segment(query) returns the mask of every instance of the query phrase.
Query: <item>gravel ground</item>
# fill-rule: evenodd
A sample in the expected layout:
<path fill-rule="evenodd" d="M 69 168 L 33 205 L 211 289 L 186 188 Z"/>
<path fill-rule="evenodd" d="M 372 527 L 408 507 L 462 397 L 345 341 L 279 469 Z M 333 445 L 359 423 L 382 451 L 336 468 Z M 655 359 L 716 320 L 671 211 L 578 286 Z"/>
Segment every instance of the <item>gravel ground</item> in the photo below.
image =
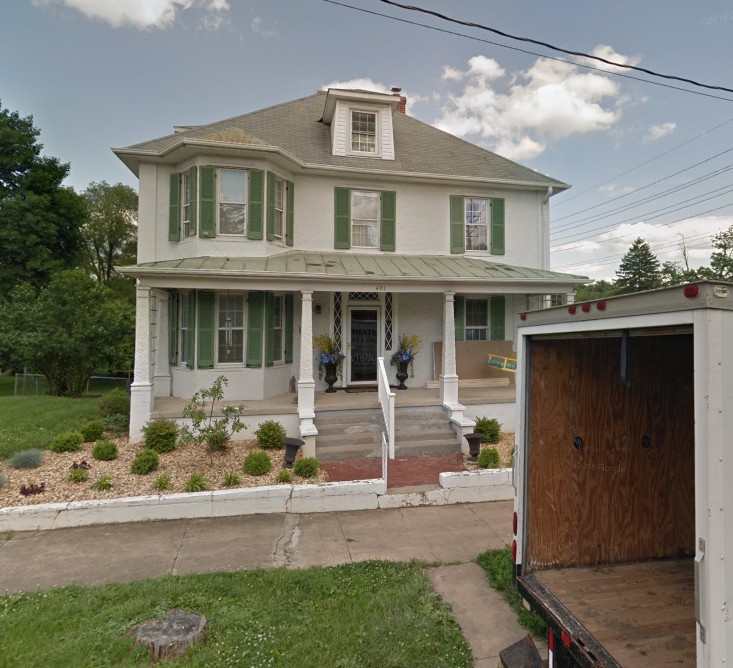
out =
<path fill-rule="evenodd" d="M 223 479 L 227 472 L 237 472 L 241 480 L 235 487 L 252 487 L 276 484 L 277 475 L 282 470 L 284 450 L 268 450 L 272 463 L 271 472 L 262 476 L 249 476 L 242 471 L 242 464 L 246 455 L 257 448 L 255 440 L 231 442 L 226 451 L 210 456 L 201 445 L 178 446 L 174 452 L 160 454 L 160 469 L 148 475 L 137 475 L 130 472 L 130 464 L 141 446 L 129 443 L 128 438 L 115 438 L 119 453 L 117 460 L 107 462 L 94 460 L 91 454 L 92 443 L 83 444 L 81 451 L 70 453 L 57 453 L 45 451 L 43 464 L 38 469 L 11 469 L 6 460 L 0 460 L 0 472 L 7 474 L 6 484 L 0 491 L 0 507 L 16 506 L 95 499 L 102 499 L 153 494 L 183 493 L 186 479 L 194 472 L 206 477 L 209 490 L 224 489 Z M 514 433 L 502 433 L 500 443 L 494 446 L 499 450 L 501 466 L 510 466 L 514 437 Z M 89 478 L 86 482 L 74 483 L 67 480 L 72 465 L 84 461 L 90 465 Z M 23 497 L 19 491 L 20 485 L 45 483 L 45 492 Z M 104 474 L 112 475 L 112 488 L 107 491 L 96 491 L 90 486 Z M 171 490 L 158 491 L 154 486 L 155 480 L 162 472 L 171 476 Z M 293 482 L 300 484 L 306 483 L 327 482 L 328 474 L 320 470 L 317 478 L 305 479 L 294 477 Z M 464 459 L 464 469 L 477 470 L 477 465 Z"/>

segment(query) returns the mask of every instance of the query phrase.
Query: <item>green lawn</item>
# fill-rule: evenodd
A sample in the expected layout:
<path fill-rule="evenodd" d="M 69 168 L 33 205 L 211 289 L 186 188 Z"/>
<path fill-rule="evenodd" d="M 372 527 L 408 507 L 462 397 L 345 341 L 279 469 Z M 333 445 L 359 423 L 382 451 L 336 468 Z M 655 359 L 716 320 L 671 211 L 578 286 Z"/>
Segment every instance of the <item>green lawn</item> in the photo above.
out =
<path fill-rule="evenodd" d="M 8 457 L 15 451 L 31 448 L 46 448 L 57 433 L 76 428 L 90 418 L 96 417 L 100 398 L 84 398 L 76 399 L 47 396 L 32 396 L 26 397 L 0 396 L 0 457 Z"/>
<path fill-rule="evenodd" d="M 116 584 L 93 588 L 70 586 L 44 592 L 0 597 L 0 654 L 10 666 L 151 666 L 146 649 L 135 645 L 127 633 L 131 626 L 178 607 L 205 615 L 209 623 L 206 641 L 191 649 L 184 660 L 160 663 L 164 666 L 281 666 L 350 668 L 354 667 L 455 668 L 472 666 L 470 650 L 449 611 L 432 588 L 419 563 L 371 562 L 328 568 L 257 570 L 245 572 L 169 577 L 128 584 Z"/>
<path fill-rule="evenodd" d="M 9 396 L 13 396 L 14 390 L 14 376 L 0 375 L 0 397 Z"/>

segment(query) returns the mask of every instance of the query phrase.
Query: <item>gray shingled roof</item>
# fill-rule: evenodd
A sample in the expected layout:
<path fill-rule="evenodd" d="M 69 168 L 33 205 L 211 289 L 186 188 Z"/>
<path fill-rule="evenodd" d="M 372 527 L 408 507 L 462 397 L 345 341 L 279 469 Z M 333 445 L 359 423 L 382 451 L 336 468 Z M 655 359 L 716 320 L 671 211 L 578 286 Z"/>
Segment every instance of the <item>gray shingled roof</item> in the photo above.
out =
<path fill-rule="evenodd" d="M 254 146 L 258 145 L 280 148 L 293 156 L 307 167 L 335 167 L 373 170 L 377 168 L 386 172 L 469 178 L 490 181 L 519 183 L 559 189 L 568 188 L 565 184 L 463 140 L 400 112 L 393 113 L 396 160 L 381 160 L 376 164 L 374 158 L 335 156 L 331 154 L 330 128 L 321 121 L 327 93 L 320 91 L 314 95 L 207 125 L 197 126 L 157 139 L 114 150 L 119 157 L 161 157 L 178 144 L 190 140 Z"/>
<path fill-rule="evenodd" d="M 549 282 L 583 283 L 587 281 L 587 277 L 531 268 L 513 266 L 461 256 L 376 254 L 361 254 L 330 252 L 290 251 L 267 257 L 214 257 L 210 256 L 143 263 L 122 269 L 123 273 L 136 276 L 198 272 L 228 276 L 235 274 L 271 275 L 276 278 L 297 275 L 311 278 L 406 279 L 428 280 L 444 279 L 492 281 Z"/>

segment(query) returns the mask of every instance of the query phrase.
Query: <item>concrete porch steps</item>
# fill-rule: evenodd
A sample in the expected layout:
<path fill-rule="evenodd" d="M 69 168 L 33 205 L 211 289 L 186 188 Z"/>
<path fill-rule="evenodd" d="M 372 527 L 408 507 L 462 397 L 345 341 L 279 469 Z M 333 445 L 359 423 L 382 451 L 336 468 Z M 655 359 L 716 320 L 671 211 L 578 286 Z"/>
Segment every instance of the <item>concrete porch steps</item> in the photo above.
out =
<path fill-rule="evenodd" d="M 315 421 L 319 434 L 316 439 L 316 455 L 319 460 L 327 461 L 374 457 L 381 457 L 381 436 L 383 429 L 381 409 L 354 409 L 317 411 Z M 460 442 L 442 406 L 404 407 L 395 409 L 395 453 L 397 457 L 460 452 Z"/>

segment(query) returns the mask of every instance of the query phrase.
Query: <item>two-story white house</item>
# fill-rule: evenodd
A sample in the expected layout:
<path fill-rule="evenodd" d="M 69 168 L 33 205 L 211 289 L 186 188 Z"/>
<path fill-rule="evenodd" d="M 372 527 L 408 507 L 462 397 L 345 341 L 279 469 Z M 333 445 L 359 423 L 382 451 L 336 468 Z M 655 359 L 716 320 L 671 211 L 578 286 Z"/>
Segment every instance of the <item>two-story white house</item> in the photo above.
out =
<path fill-rule="evenodd" d="M 550 294 L 570 294 L 584 278 L 549 271 L 549 197 L 569 186 L 407 116 L 398 88 L 392 95 L 359 90 L 331 90 L 208 125 L 175 128 L 174 134 L 114 151 L 139 178 L 139 263 L 122 271 L 138 280 L 135 378 L 132 387 L 131 437 L 136 440 L 162 397 L 187 398 L 222 374 L 228 378 L 227 400 L 262 400 L 297 390 L 297 419 L 301 435 L 312 440 L 318 393 L 327 387 L 318 377 L 318 358 L 311 339 L 314 334 L 339 335 L 345 358 L 338 388 L 376 383 L 378 357 L 389 358 L 401 334 L 418 335 L 423 341 L 409 386 L 420 387 L 437 378 L 441 400 L 450 415 L 460 417 L 455 341 L 511 341 L 517 317 Z"/>

